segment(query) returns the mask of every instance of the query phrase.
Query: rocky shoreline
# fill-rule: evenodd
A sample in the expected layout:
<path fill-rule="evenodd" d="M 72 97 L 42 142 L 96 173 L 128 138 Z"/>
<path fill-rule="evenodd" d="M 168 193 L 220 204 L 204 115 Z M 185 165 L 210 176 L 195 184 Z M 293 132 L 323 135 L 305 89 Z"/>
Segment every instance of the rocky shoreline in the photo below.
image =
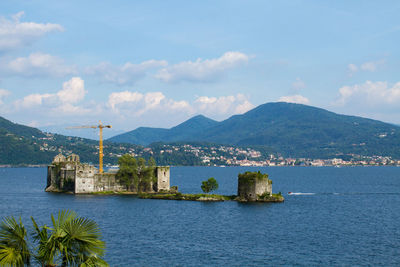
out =
<path fill-rule="evenodd" d="M 205 194 L 197 194 L 169 193 L 142 193 L 137 196 L 142 199 L 153 199 L 176 200 L 197 201 L 208 202 L 231 201 L 246 202 L 250 202 L 247 198 L 241 198 L 236 195 L 227 195 Z M 284 202 L 284 197 L 280 194 L 272 194 L 272 196 L 259 197 L 257 200 L 251 202 L 268 202 L 277 203 Z"/>

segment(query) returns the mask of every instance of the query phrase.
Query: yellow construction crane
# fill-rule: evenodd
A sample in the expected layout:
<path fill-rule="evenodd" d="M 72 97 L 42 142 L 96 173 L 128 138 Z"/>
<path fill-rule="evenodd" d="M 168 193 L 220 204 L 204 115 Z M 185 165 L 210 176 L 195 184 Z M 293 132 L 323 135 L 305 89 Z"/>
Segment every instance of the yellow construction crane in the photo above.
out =
<path fill-rule="evenodd" d="M 91 126 L 77 126 L 67 127 L 67 129 L 76 129 L 87 128 L 91 128 L 95 129 L 99 128 L 100 131 L 99 136 L 99 172 L 100 174 L 103 173 L 103 128 L 110 128 L 113 126 L 109 125 L 103 125 L 100 120 L 99 123 L 99 125 Z"/>

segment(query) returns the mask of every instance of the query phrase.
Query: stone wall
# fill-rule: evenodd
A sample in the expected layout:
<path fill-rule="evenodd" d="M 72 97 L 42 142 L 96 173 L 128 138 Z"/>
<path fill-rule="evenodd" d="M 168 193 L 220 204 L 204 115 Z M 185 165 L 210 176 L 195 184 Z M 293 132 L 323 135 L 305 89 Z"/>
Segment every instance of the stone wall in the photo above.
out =
<path fill-rule="evenodd" d="M 107 191 L 126 191 L 126 188 L 117 181 L 115 172 L 111 173 L 106 173 L 100 174 L 96 168 L 92 165 L 79 163 L 79 155 L 73 154 L 65 158 L 62 154 L 58 154 L 54 159 L 51 165 L 48 166 L 47 181 L 46 191 L 51 192 L 55 192 L 66 191 L 78 194 Z M 156 180 L 150 182 L 150 186 L 146 187 L 139 185 L 141 190 L 145 192 L 153 192 L 166 191 L 170 190 L 170 167 L 156 167 L 155 174 Z M 154 181 L 156 184 L 152 185 Z"/>
<path fill-rule="evenodd" d="M 125 191 L 125 187 L 122 185 L 120 185 L 116 179 L 116 174 L 112 173 L 105 173 L 101 174 L 97 173 L 95 174 L 94 185 L 94 192 L 109 191 L 117 191 L 115 192 L 121 191 Z"/>
<path fill-rule="evenodd" d="M 77 166 L 76 167 L 76 171 L 75 184 L 74 193 L 78 193 L 76 194 L 83 193 L 94 192 L 95 184 L 95 174 L 98 170 L 92 165 L 85 164 L 81 164 Z"/>
<path fill-rule="evenodd" d="M 252 201 L 257 201 L 261 195 L 267 195 L 272 196 L 272 181 L 268 179 L 268 174 L 262 174 L 259 172 L 246 172 L 242 174 L 239 174 L 238 181 L 238 197 L 243 200 Z"/>

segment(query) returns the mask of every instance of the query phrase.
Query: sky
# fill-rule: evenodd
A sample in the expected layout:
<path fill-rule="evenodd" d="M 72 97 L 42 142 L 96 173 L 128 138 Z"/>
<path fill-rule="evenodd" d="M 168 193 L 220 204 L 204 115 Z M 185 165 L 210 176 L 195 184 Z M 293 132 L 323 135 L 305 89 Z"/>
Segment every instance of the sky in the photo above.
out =
<path fill-rule="evenodd" d="M 1 0 L 0 5 L 0 116 L 15 122 L 62 134 L 97 138 L 97 131 L 90 129 L 64 129 L 69 126 L 96 125 L 100 121 L 113 127 L 104 131 L 105 138 L 143 126 L 170 128 L 198 114 L 220 121 L 236 114 L 241 114 L 261 104 L 280 101 L 311 105 L 342 114 L 366 117 L 400 125 L 400 1 L 295 1 L 236 0 L 190 1 L 121 1 L 73 1 Z"/>

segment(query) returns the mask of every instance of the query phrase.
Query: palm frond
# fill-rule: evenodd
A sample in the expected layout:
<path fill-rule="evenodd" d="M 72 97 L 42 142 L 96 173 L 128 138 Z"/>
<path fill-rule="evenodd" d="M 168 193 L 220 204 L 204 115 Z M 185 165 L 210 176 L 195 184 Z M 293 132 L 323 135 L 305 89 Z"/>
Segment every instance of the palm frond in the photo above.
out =
<path fill-rule="evenodd" d="M 0 246 L 0 266 L 3 266 L 8 267 L 8 266 L 12 267 L 16 266 L 15 267 L 23 266 L 24 264 L 21 254 L 14 248 L 12 247 L 8 247 L 1 245 Z"/>
<path fill-rule="evenodd" d="M 1 261 L 10 262 L 11 265 L 3 265 L 6 266 L 21 266 L 24 264 L 30 265 L 30 253 L 26 239 L 27 233 L 26 229 L 22 223 L 21 218 L 17 221 L 14 217 L 7 217 L 3 219 L 0 225 L 0 231 Z"/>
<path fill-rule="evenodd" d="M 87 258 L 80 266 L 81 267 L 107 267 L 110 265 L 107 262 L 100 258 L 94 255 Z"/>
<path fill-rule="evenodd" d="M 66 250 L 64 255 L 67 262 L 71 264 L 81 264 L 86 261 L 90 257 L 94 257 L 98 259 L 102 260 L 100 257 L 104 255 L 105 243 L 100 239 L 101 235 L 100 230 L 96 222 L 92 220 L 83 217 L 80 217 L 67 221 L 64 225 L 63 229 L 66 234 L 64 238 L 63 243 L 68 249 Z"/>

